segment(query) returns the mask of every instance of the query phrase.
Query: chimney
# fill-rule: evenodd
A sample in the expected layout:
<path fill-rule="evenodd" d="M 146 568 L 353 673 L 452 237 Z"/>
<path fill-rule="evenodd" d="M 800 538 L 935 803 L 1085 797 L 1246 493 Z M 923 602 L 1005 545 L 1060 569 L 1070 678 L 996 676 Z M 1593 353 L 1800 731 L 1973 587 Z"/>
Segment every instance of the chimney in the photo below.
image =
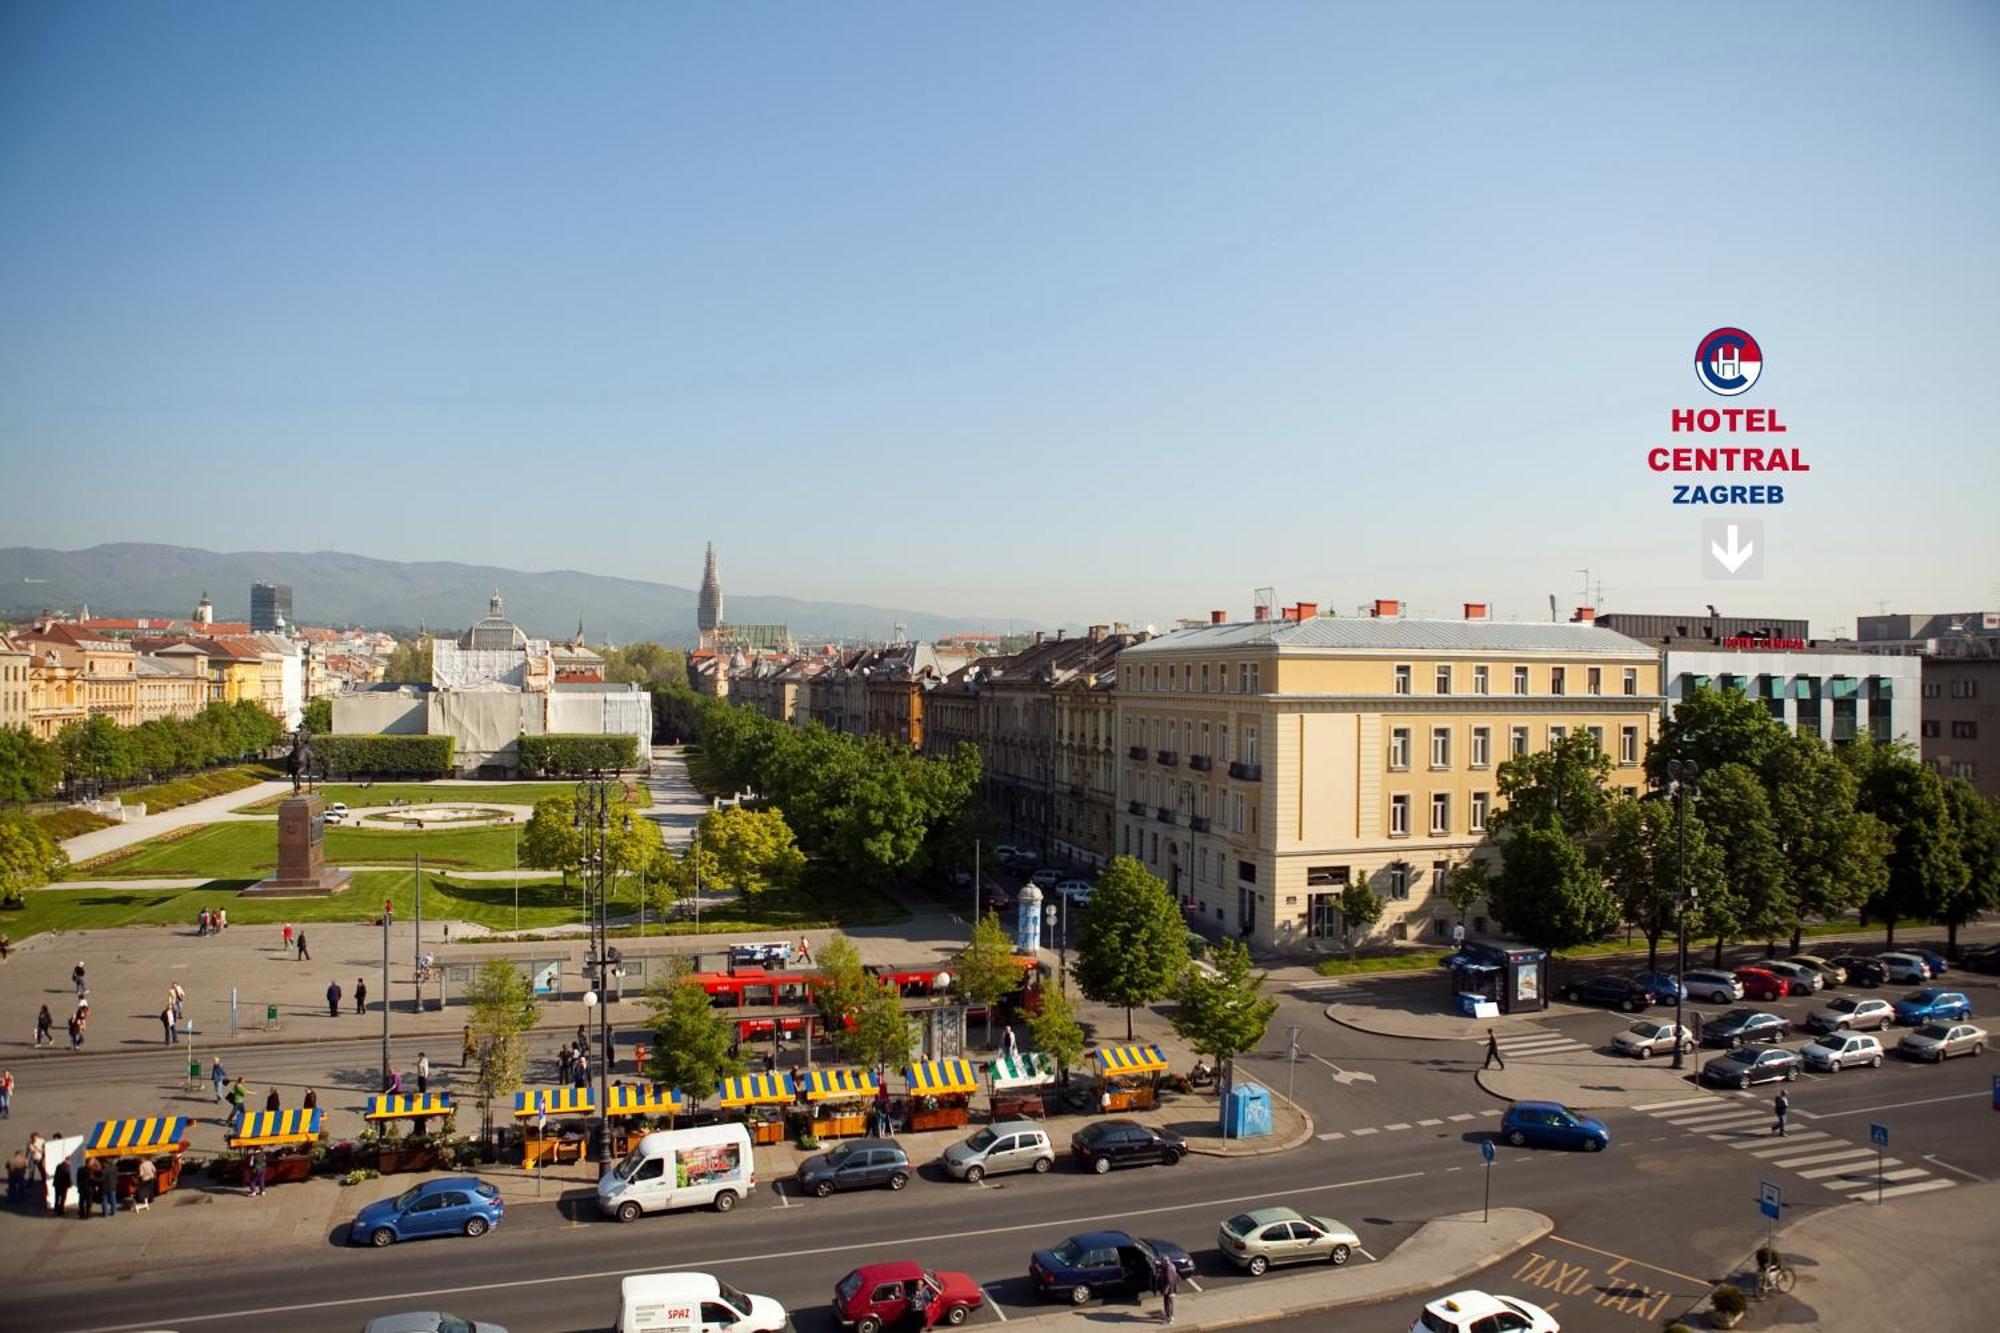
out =
<path fill-rule="evenodd" d="M 1092 643 L 1102 643 L 1108 635 L 1109 626 L 1099 624 L 1088 627 L 1088 640 Z"/>
<path fill-rule="evenodd" d="M 1396 599 L 1379 599 L 1374 600 L 1371 616 L 1375 618 L 1394 617 L 1400 615 L 1400 602 Z"/>
<path fill-rule="evenodd" d="M 1316 617 L 1318 613 L 1318 603 L 1301 601 L 1296 606 L 1296 618 L 1302 621 Z"/>
<path fill-rule="evenodd" d="M 1126 636 L 1129 632 L 1129 628 L 1127 622 L 1114 622 L 1111 628 L 1112 634 L 1118 636 Z"/>
<path fill-rule="evenodd" d="M 1259 622 L 1268 621 L 1269 617 L 1269 606 L 1261 603 L 1255 607 L 1254 616 L 1255 620 Z"/>
<path fill-rule="evenodd" d="M 1217 609 L 1210 612 L 1210 623 L 1214 625 L 1218 625 L 1227 623 L 1228 611 L 1221 609 Z"/>
<path fill-rule="evenodd" d="M 1572 623 L 1594 623 L 1596 616 L 1596 608 L 1589 606 L 1581 606 L 1576 609 L 1572 619 Z"/>
<path fill-rule="evenodd" d="M 1043 630 L 1037 630 L 1033 632 L 1033 645 L 1040 645 L 1044 642 L 1045 636 Z"/>
<path fill-rule="evenodd" d="M 1488 618 L 1488 608 L 1486 603 L 1480 602 L 1468 602 L 1463 604 L 1463 618 L 1467 620 L 1483 620 Z"/>
<path fill-rule="evenodd" d="M 1066 634 L 1066 629 L 1059 627 L 1056 633 L 1056 641 L 1060 642 L 1065 640 Z"/>

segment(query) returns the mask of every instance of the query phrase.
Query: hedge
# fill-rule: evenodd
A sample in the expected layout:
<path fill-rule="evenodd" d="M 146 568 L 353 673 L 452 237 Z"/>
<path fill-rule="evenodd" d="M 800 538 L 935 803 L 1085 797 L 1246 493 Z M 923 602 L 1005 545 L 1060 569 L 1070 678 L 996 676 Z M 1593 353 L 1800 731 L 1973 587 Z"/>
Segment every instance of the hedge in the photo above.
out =
<path fill-rule="evenodd" d="M 572 776 L 595 772 L 618 772 L 637 767 L 636 739 L 633 735 L 579 734 L 523 734 L 519 741 L 521 772 L 557 776 Z"/>
<path fill-rule="evenodd" d="M 312 738 L 313 755 L 328 776 L 391 776 L 429 778 L 450 776 L 453 770 L 454 738 L 448 735 L 334 734 Z"/>

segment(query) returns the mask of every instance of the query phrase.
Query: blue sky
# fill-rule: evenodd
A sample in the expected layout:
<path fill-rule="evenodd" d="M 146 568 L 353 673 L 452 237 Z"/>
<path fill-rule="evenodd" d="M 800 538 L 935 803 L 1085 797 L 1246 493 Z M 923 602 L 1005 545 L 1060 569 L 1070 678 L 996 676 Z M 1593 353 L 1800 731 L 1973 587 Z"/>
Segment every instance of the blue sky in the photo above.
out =
<path fill-rule="evenodd" d="M 1822 631 L 1870 610 L 2000 607 L 2000 471 L 1992 444 L 2000 397 L 2000 11 L 1989 5 L 1660 7 L 1521 5 L 522 6 L 14 3 L 0 11 L 0 543 L 75 547 L 123 539 L 589 569 L 693 584 L 706 537 L 720 544 L 727 589 L 1081 622 L 1246 610 L 1256 585 L 1344 610 L 1377 595 L 1449 612 L 1470 598 L 1524 618 L 1574 603 L 1587 566 L 1613 608 L 1808 614 Z M 1813 469 L 1766 512 L 1766 579 L 1718 585 L 1699 577 L 1699 521 L 1643 463 L 1674 407 L 1716 404 L 1693 380 L 1694 343 L 1717 324 L 1750 328 L 1768 357 L 1763 379 L 1738 405 L 1776 407 Z"/>

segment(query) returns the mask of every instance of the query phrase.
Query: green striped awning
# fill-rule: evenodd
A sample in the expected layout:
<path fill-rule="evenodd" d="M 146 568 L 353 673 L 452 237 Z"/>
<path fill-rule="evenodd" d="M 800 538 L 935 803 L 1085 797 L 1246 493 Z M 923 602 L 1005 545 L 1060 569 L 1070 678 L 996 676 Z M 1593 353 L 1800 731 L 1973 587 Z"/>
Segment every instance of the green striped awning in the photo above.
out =
<path fill-rule="evenodd" d="M 1001 1057 L 989 1063 L 989 1071 L 995 1091 L 1020 1087 L 1039 1086 L 1053 1081 L 1056 1076 L 1055 1064 L 1050 1056 L 1036 1051 Z"/>
<path fill-rule="evenodd" d="M 910 1091 L 914 1095 L 944 1095 L 976 1092 L 978 1088 L 977 1073 L 971 1061 L 958 1058 L 920 1062 L 912 1065 L 906 1073 Z"/>
<path fill-rule="evenodd" d="M 690 1102 L 679 1090 L 666 1088 L 659 1085 L 615 1085 L 610 1090 L 609 1114 L 614 1117 L 636 1115 L 681 1114 L 690 1109 Z"/>
<path fill-rule="evenodd" d="M 142 1156 L 169 1151 L 184 1151 L 188 1145 L 189 1118 L 176 1116 L 98 1122 L 84 1144 L 86 1158 Z"/>
<path fill-rule="evenodd" d="M 371 1097 L 364 1118 L 371 1121 L 411 1118 L 423 1118 L 450 1115 L 455 1111 L 450 1093 L 429 1093 L 414 1095 L 400 1095 L 382 1094 Z"/>
<path fill-rule="evenodd" d="M 594 1088 L 566 1085 L 541 1089 L 522 1089 L 515 1094 L 515 1118 L 530 1118 L 545 1114 L 551 1117 L 594 1114 L 596 1107 Z"/>
<path fill-rule="evenodd" d="M 792 1102 L 796 1097 L 796 1088 L 789 1073 L 778 1072 L 735 1077 L 723 1080 L 719 1086 L 719 1106 L 727 1108 Z"/>
<path fill-rule="evenodd" d="M 1097 1052 L 1096 1057 L 1101 1075 L 1112 1077 L 1158 1073 L 1168 1070 L 1168 1062 L 1160 1048 L 1152 1043 L 1120 1046 L 1102 1047 Z"/>
<path fill-rule="evenodd" d="M 324 1111 L 315 1108 L 257 1112 L 246 1115 L 241 1131 L 229 1139 L 229 1146 L 235 1149 L 288 1146 L 311 1143 L 324 1132 Z"/>
<path fill-rule="evenodd" d="M 805 1075 L 805 1093 L 808 1101 L 847 1100 L 872 1098 L 876 1095 L 879 1084 L 869 1073 L 860 1069 L 841 1068 L 813 1070 Z"/>

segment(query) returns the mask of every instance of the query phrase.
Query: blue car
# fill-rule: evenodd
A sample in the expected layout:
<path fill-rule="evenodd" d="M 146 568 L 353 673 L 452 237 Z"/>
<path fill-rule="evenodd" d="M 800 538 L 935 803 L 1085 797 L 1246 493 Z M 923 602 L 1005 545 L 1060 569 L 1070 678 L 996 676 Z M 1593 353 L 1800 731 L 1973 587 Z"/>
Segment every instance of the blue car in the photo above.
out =
<path fill-rule="evenodd" d="M 1929 967 L 1933 976 L 1942 975 L 1948 971 L 1947 960 L 1942 954 L 1925 948 L 1910 947 L 1901 951 L 1914 954 L 1924 960 Z"/>
<path fill-rule="evenodd" d="M 1560 1103 L 1545 1101 L 1521 1101 L 1513 1104 L 1502 1119 L 1499 1133 L 1505 1141 L 1517 1147 L 1579 1148 L 1585 1151 L 1600 1151 L 1609 1145 L 1609 1129 L 1597 1119 L 1571 1111 Z"/>
<path fill-rule="evenodd" d="M 472 1176 L 438 1178 L 423 1182 L 397 1196 L 366 1205 L 357 1215 L 348 1230 L 347 1243 L 385 1247 L 400 1240 L 450 1234 L 478 1237 L 501 1223 L 505 1207 L 497 1188 Z"/>
<path fill-rule="evenodd" d="M 1636 982 L 1645 987 L 1662 1003 L 1671 1003 L 1682 998 L 1680 981 L 1673 974 L 1665 972 L 1642 972 L 1634 978 Z"/>
<path fill-rule="evenodd" d="M 1907 1025 L 1919 1025 L 1934 1021 L 1950 1021 L 1967 1018 L 1972 1015 L 1972 1006 L 1965 994 L 1932 987 L 1927 987 L 1914 991 L 1894 1002 L 1896 1022 Z"/>
<path fill-rule="evenodd" d="M 1171 1263 L 1183 1278 L 1195 1275 L 1194 1261 L 1184 1248 L 1169 1241 L 1137 1238 L 1123 1231 L 1097 1231 L 1074 1235 L 1053 1248 L 1035 1251 L 1031 1257 L 1029 1275 L 1042 1298 L 1067 1298 L 1073 1305 L 1083 1305 L 1099 1293 L 1146 1293 L 1152 1289 L 1154 1273 L 1162 1259 Z"/>

